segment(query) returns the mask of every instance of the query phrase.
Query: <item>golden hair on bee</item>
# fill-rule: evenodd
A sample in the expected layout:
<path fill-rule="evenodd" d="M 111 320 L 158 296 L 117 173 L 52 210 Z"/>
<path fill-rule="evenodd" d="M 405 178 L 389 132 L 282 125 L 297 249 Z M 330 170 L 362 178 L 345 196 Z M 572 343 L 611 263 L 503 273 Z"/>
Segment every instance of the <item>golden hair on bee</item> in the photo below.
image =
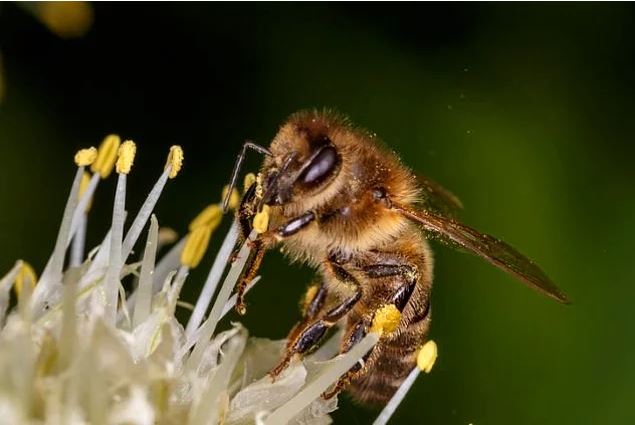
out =
<path fill-rule="evenodd" d="M 258 223 L 258 235 L 252 242 L 252 256 L 237 288 L 239 312 L 245 313 L 244 292 L 247 285 L 256 275 L 266 250 L 280 245 L 293 260 L 301 261 L 316 269 L 319 284 L 305 297 L 302 320 L 290 331 L 286 353 L 271 375 L 277 377 L 294 356 L 302 356 L 317 345 L 328 329 L 340 323 L 345 329 L 339 350 L 346 352 L 366 335 L 376 313 L 388 305 L 394 305 L 401 315 L 395 331 L 382 336 L 379 342 L 365 358 L 364 365 L 352 368 L 325 397 L 333 396 L 345 388 L 360 402 L 381 404 L 387 401 L 416 364 L 417 351 L 427 340 L 431 316 L 430 299 L 433 271 L 433 259 L 426 238 L 430 234 L 477 255 L 526 284 L 562 302 L 567 302 L 566 297 L 535 264 L 503 242 L 460 223 L 451 216 L 462 205 L 454 195 L 431 180 L 414 174 L 393 152 L 381 146 L 375 135 L 355 126 L 335 112 L 311 110 L 294 113 L 281 127 L 268 148 L 249 142 L 244 143 L 233 170 L 230 187 L 235 187 L 247 149 L 253 149 L 265 156 L 258 176 L 244 194 L 236 214 L 244 239 L 254 230 L 254 218 Z"/>

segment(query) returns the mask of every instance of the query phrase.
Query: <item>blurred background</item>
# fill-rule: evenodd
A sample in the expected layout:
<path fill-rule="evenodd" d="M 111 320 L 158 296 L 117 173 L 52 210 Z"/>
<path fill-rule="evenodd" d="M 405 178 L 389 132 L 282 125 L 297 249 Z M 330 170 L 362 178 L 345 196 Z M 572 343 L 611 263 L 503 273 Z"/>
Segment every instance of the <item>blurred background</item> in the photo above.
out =
<path fill-rule="evenodd" d="M 0 3 L 0 149 L 0 270 L 8 270 L 16 258 L 25 258 L 41 271 L 53 246 L 74 169 L 71 157 L 78 148 L 99 143 L 105 134 L 115 132 L 138 143 L 138 157 L 129 181 L 128 207 L 134 212 L 161 171 L 170 144 L 180 143 L 185 149 L 185 170 L 170 184 L 156 209 L 160 223 L 183 233 L 190 219 L 207 204 L 218 200 L 242 141 L 249 138 L 266 145 L 289 114 L 302 108 L 333 107 L 349 115 L 355 122 L 374 131 L 416 171 L 430 176 L 458 194 L 466 207 L 461 219 L 478 229 L 499 236 L 536 260 L 574 301 L 572 306 L 562 306 L 533 292 L 482 261 L 436 244 L 433 335 L 441 354 L 432 373 L 421 377 L 396 415 L 395 424 L 633 424 L 635 384 L 634 278 L 635 178 L 633 133 L 635 44 L 634 8 L 627 4 L 223 4 L 93 4 L 61 8 Z M 249 312 L 242 320 L 254 335 L 282 338 L 299 317 L 297 303 L 313 272 L 271 252 L 263 265 L 263 282 L 248 296 Z M 90 244 L 95 245 L 109 225 L 115 178 L 101 185 L 90 216 Z M 366 424 L 377 414 L 343 398 L 335 423 Z M 184 299 L 194 301 L 227 222 L 203 264 L 188 281 Z M 252 154 L 246 168 L 255 170 L 261 160 Z"/>

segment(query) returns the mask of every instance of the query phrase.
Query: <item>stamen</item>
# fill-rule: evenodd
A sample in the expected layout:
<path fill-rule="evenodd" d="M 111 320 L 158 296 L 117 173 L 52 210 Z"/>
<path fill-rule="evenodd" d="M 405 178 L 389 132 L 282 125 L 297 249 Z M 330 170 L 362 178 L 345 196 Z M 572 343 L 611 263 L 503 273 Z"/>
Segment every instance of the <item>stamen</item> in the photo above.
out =
<path fill-rule="evenodd" d="M 136 153 L 136 146 L 134 142 L 130 140 L 125 140 L 119 148 L 118 153 L 118 158 L 116 164 L 116 172 L 119 174 L 129 174 L 130 171 L 133 164 Z"/>
<path fill-rule="evenodd" d="M 239 234 L 237 222 L 234 221 L 227 234 L 216 257 L 207 277 L 204 285 L 198 298 L 194 309 L 187 324 L 186 331 L 186 337 L 191 338 L 200 325 L 212 299 L 235 245 Z"/>
<path fill-rule="evenodd" d="M 130 227 L 123 242 L 122 249 L 122 261 L 125 262 L 143 230 L 151 214 L 154 209 L 167 182 L 168 178 L 172 178 L 176 176 L 181 167 L 183 159 L 183 150 L 178 146 L 171 146 L 167 162 L 163 172 L 151 190 Z"/>
<path fill-rule="evenodd" d="M 80 191 L 80 197 L 79 202 L 74 211 L 72 220 L 71 229 L 67 246 L 78 229 L 80 223 L 81 217 L 85 215 L 85 213 L 89 211 L 92 203 L 92 199 L 99 183 L 101 177 L 99 173 L 97 173 L 92 175 L 85 189 Z M 86 184 L 84 182 L 85 176 L 82 176 L 82 184 Z"/>
<path fill-rule="evenodd" d="M 386 405 L 372 425 L 385 425 L 390 419 L 401 403 L 405 398 L 410 389 L 418 377 L 421 371 L 429 373 L 433 366 L 437 356 L 437 345 L 432 339 L 424 344 L 419 351 L 417 358 L 417 366 L 412 370 Z"/>
<path fill-rule="evenodd" d="M 123 230 L 125 215 L 125 203 L 127 174 L 123 173 L 119 173 L 117 183 L 114 202 L 111 231 L 111 238 L 109 254 L 109 262 L 104 281 L 105 319 L 107 323 L 115 324 L 117 315 L 119 284 L 119 276 L 124 263 L 122 259 L 122 246 Z"/>
<path fill-rule="evenodd" d="M 79 192 L 79 199 L 81 200 L 88 189 L 90 184 L 91 176 L 89 172 L 84 172 L 80 183 Z M 91 203 L 89 202 L 86 208 L 86 212 L 89 211 L 90 207 L 91 207 Z"/>
<path fill-rule="evenodd" d="M 34 270 L 30 264 L 23 261 L 20 268 L 15 280 L 14 288 L 16 295 L 19 299 L 23 290 L 24 285 L 27 284 L 32 289 L 34 288 L 37 282 L 37 276 Z"/>
<path fill-rule="evenodd" d="M 62 220 L 53 252 L 41 276 L 40 283 L 35 289 L 33 293 L 34 312 L 37 314 L 43 306 L 45 301 L 50 298 L 52 291 L 61 284 L 62 273 L 66 249 L 70 241 L 73 216 L 78 203 L 79 187 L 85 167 L 79 166 L 73 181 L 63 215 Z"/>
<path fill-rule="evenodd" d="M 199 227 L 190 232 L 188 236 L 183 250 L 181 254 L 181 264 L 186 267 L 193 268 L 197 267 L 207 250 L 212 232 L 212 228 L 209 226 L 202 226 L 204 227 Z"/>
<path fill-rule="evenodd" d="M 438 349 L 436 343 L 432 340 L 428 340 L 423 346 L 420 350 L 417 359 L 417 367 L 426 373 L 430 373 L 438 355 Z"/>
<path fill-rule="evenodd" d="M 83 261 L 84 255 L 87 224 L 87 214 L 93 204 L 90 199 L 83 213 L 79 217 L 79 221 L 77 225 L 77 230 L 76 230 L 72 240 L 69 264 L 72 267 L 78 267 Z M 88 172 L 84 172 L 79 189 L 79 199 L 80 203 L 90 184 L 90 175 Z"/>
<path fill-rule="evenodd" d="M 251 244 L 257 235 L 253 231 L 241 247 L 236 260 L 232 265 L 215 300 L 214 304 L 207 319 L 201 326 L 199 337 L 193 350 L 186 364 L 186 368 L 190 370 L 194 370 L 201 360 L 204 353 L 210 342 L 222 313 L 224 306 L 229 298 L 231 293 L 235 286 L 249 257 Z"/>
<path fill-rule="evenodd" d="M 220 205 L 216 204 L 212 204 L 207 207 L 202 211 L 191 221 L 189 226 L 189 230 L 192 231 L 200 227 L 206 227 L 208 226 L 214 229 L 219 225 L 222 219 L 222 209 Z"/>
<path fill-rule="evenodd" d="M 257 233 L 262 234 L 268 230 L 269 220 L 269 215 L 270 207 L 265 204 L 260 212 L 255 215 L 253 221 L 253 228 Z"/>
<path fill-rule="evenodd" d="M 91 166 L 91 171 L 100 175 L 103 180 L 108 177 L 114 168 L 117 157 L 118 151 L 121 141 L 118 135 L 113 134 L 105 137 L 99 148 L 97 157 Z"/>
<path fill-rule="evenodd" d="M 172 179 L 176 177 L 182 167 L 184 157 L 182 148 L 177 145 L 173 145 L 170 149 L 165 168 L 167 171 L 169 168 L 169 178 Z"/>
<path fill-rule="evenodd" d="M 91 170 L 94 174 L 91 179 L 85 191 L 85 196 L 83 196 L 78 205 L 75 205 L 72 211 L 72 217 L 70 221 L 70 229 L 65 240 L 63 249 L 66 250 L 80 225 L 81 217 L 84 213 L 90 202 L 99 182 L 100 177 L 103 179 L 109 176 L 114 167 L 120 145 L 120 139 L 118 135 L 108 135 L 103 140 L 97 152 L 97 156 L 91 164 Z M 80 167 L 83 171 L 83 167 Z"/>
<path fill-rule="evenodd" d="M 152 278 L 155 267 L 155 261 L 158 244 L 159 226 L 156 217 L 152 214 L 148 237 L 142 261 L 141 270 L 136 295 L 132 326 L 133 329 L 140 325 L 149 316 L 151 311 L 152 291 Z"/>
<path fill-rule="evenodd" d="M 97 148 L 91 147 L 86 149 L 82 149 L 77 152 L 74 158 L 74 160 L 77 166 L 88 166 L 92 164 L 97 157 Z"/>

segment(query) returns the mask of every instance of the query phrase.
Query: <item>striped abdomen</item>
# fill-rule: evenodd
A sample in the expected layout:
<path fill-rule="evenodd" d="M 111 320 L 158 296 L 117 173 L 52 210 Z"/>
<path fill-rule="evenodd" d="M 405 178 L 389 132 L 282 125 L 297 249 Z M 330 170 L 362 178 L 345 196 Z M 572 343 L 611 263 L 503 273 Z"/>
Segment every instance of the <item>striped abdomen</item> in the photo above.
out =
<path fill-rule="evenodd" d="M 418 272 L 415 287 L 403 309 L 401 321 L 396 331 L 383 337 L 370 354 L 365 363 L 365 369 L 359 378 L 353 381 L 348 390 L 357 401 L 367 404 L 385 404 L 392 396 L 416 364 L 416 357 L 419 349 L 426 340 L 430 325 L 430 295 L 432 275 L 432 263 L 427 245 L 424 241 L 421 248 L 424 260 L 416 264 Z M 383 288 L 377 286 L 364 288 L 371 294 L 360 302 L 360 309 L 351 313 L 348 324 L 354 323 L 356 314 L 367 308 L 369 304 L 375 306 L 378 302 L 384 304 L 389 300 L 382 301 L 377 299 L 378 293 L 384 292 L 386 286 L 391 286 L 383 281 Z"/>

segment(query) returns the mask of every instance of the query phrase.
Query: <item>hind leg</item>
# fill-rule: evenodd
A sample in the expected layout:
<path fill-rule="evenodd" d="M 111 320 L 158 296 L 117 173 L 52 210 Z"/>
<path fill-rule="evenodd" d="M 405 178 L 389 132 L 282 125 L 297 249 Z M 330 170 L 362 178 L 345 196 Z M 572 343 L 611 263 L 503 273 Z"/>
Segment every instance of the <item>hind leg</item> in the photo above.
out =
<path fill-rule="evenodd" d="M 366 364 L 374 350 L 374 346 L 364 357 L 343 375 L 339 379 L 333 387 L 322 394 L 323 399 L 329 399 L 337 395 L 349 385 L 351 381 L 363 374 L 366 368 Z M 350 326 L 343 337 L 340 349 L 340 355 L 347 352 L 367 335 L 371 317 L 361 320 Z"/>

